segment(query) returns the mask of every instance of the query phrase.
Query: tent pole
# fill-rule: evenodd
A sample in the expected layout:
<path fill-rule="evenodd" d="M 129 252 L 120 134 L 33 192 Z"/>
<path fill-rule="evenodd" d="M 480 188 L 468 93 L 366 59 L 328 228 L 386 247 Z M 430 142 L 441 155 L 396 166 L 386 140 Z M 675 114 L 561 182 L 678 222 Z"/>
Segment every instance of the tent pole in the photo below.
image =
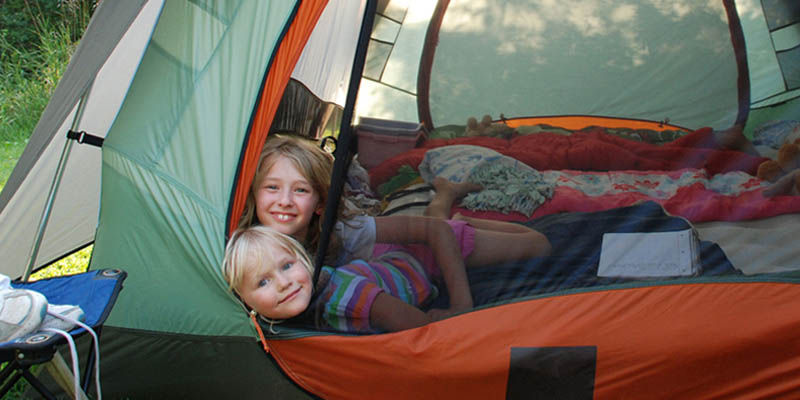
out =
<path fill-rule="evenodd" d="M 378 2 L 374 0 L 367 0 L 353 63 L 345 105 L 342 116 L 339 135 L 336 147 L 334 151 L 334 162 L 327 202 L 323 216 L 322 233 L 319 238 L 317 253 L 315 259 L 315 270 L 311 282 L 317 282 L 325 257 L 330 239 L 330 234 L 336 221 L 340 199 L 342 195 L 344 183 L 354 140 L 351 126 L 359 87 L 366 59 L 366 55 L 370 39 Z"/>
<path fill-rule="evenodd" d="M 56 194 L 60 185 L 74 140 L 68 138 L 65 143 L 60 158 L 40 221 L 36 231 L 35 240 L 31 249 L 28 265 L 23 276 L 22 281 L 26 283 L 29 279 L 35 264 L 52 209 Z M 89 85 L 82 96 L 80 97 L 77 111 L 70 128 L 73 131 L 77 131 L 78 126 L 86 107 L 87 101 L 92 85 Z"/>

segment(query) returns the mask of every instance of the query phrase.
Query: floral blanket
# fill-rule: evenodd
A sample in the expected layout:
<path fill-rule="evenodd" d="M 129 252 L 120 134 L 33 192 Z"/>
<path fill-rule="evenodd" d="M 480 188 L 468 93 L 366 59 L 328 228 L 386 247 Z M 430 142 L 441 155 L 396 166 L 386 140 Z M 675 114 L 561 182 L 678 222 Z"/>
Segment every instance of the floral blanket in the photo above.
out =
<path fill-rule="evenodd" d="M 569 170 L 563 171 L 547 171 L 543 173 L 545 180 L 558 187 L 565 187 L 580 191 L 588 196 L 610 196 L 631 193 L 636 193 L 652 199 L 668 199 L 678 194 L 680 190 L 698 184 L 710 191 L 727 196 L 738 196 L 745 192 L 766 187 L 769 183 L 742 172 L 731 172 L 709 176 L 705 170 L 691 169 L 657 172 L 649 171 L 626 171 L 594 172 Z"/>
<path fill-rule="evenodd" d="M 471 180 L 489 165 L 528 171 L 530 175 L 538 177 L 539 192 L 543 195 L 536 198 L 532 196 L 521 197 L 519 192 L 505 194 L 508 198 L 493 209 L 484 201 L 466 201 L 454 210 L 467 215 L 500 220 L 523 221 L 554 213 L 579 211 L 584 212 L 600 211 L 651 201 L 661 204 L 668 213 L 684 217 L 693 222 L 714 221 L 732 221 L 764 218 L 787 213 L 800 212 L 800 197 L 792 196 L 764 197 L 761 193 L 768 183 L 742 171 L 730 171 L 711 174 L 702 168 L 688 168 L 660 171 L 624 170 L 606 172 L 574 170 L 537 170 L 517 160 L 484 147 L 464 145 L 438 147 L 427 151 L 418 166 L 419 173 L 425 181 L 431 182 L 434 177 L 441 176 L 456 182 Z M 492 197 L 503 196 L 502 192 L 492 191 Z M 531 199 L 521 204 L 520 199 Z M 514 185 L 503 185 L 510 189 Z"/>

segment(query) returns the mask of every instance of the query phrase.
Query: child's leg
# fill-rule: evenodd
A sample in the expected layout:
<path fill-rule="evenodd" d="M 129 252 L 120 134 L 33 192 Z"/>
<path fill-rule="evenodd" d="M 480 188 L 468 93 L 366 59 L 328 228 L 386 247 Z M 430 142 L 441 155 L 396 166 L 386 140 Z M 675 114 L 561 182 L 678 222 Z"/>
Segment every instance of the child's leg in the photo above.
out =
<path fill-rule="evenodd" d="M 457 213 L 450 219 L 455 220 L 465 221 L 475 228 L 489 231 L 515 233 L 525 233 L 531 231 L 531 229 L 523 225 L 504 221 L 498 221 L 486 219 L 470 217 L 465 216 L 459 213 Z"/>
<path fill-rule="evenodd" d="M 455 183 L 441 177 L 436 177 L 432 183 L 435 189 L 435 193 L 434 197 L 424 211 L 425 216 L 435 217 L 445 219 L 449 219 L 452 206 L 454 202 L 469 193 L 482 190 L 482 186 L 468 182 Z"/>
<path fill-rule="evenodd" d="M 516 225 L 525 231 L 513 232 L 481 229 L 475 225 L 474 249 L 465 261 L 467 267 L 476 267 L 549 255 L 552 249 L 548 240 L 543 234 L 522 225 Z M 496 221 L 478 220 L 486 222 L 498 222 Z M 506 225 L 515 225 L 508 223 Z"/>

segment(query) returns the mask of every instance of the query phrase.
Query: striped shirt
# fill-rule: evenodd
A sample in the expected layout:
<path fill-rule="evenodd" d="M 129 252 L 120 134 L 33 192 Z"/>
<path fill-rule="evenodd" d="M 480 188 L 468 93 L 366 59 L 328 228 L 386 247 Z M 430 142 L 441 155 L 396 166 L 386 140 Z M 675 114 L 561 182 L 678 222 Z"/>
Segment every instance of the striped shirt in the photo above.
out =
<path fill-rule="evenodd" d="M 322 307 L 321 312 L 322 321 L 328 328 L 339 331 L 358 333 L 373 333 L 378 331 L 370 325 L 369 317 L 371 308 L 378 294 L 384 292 L 420 309 L 429 303 L 439 294 L 436 288 L 429 280 L 419 262 L 406 252 L 400 251 L 392 251 L 370 261 L 356 260 L 337 268 L 323 267 L 322 274 L 328 275 L 327 284 L 322 290 L 317 304 Z"/>

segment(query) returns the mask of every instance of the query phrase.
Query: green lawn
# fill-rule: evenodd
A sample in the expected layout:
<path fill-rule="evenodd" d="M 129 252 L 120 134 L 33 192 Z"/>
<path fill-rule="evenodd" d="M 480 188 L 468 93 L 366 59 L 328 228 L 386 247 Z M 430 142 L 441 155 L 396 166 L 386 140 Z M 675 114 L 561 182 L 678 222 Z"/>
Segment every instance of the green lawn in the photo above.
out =
<path fill-rule="evenodd" d="M 27 141 L 2 141 L 0 144 L 0 191 L 4 187 L 12 171 L 23 151 L 26 145 Z"/>

